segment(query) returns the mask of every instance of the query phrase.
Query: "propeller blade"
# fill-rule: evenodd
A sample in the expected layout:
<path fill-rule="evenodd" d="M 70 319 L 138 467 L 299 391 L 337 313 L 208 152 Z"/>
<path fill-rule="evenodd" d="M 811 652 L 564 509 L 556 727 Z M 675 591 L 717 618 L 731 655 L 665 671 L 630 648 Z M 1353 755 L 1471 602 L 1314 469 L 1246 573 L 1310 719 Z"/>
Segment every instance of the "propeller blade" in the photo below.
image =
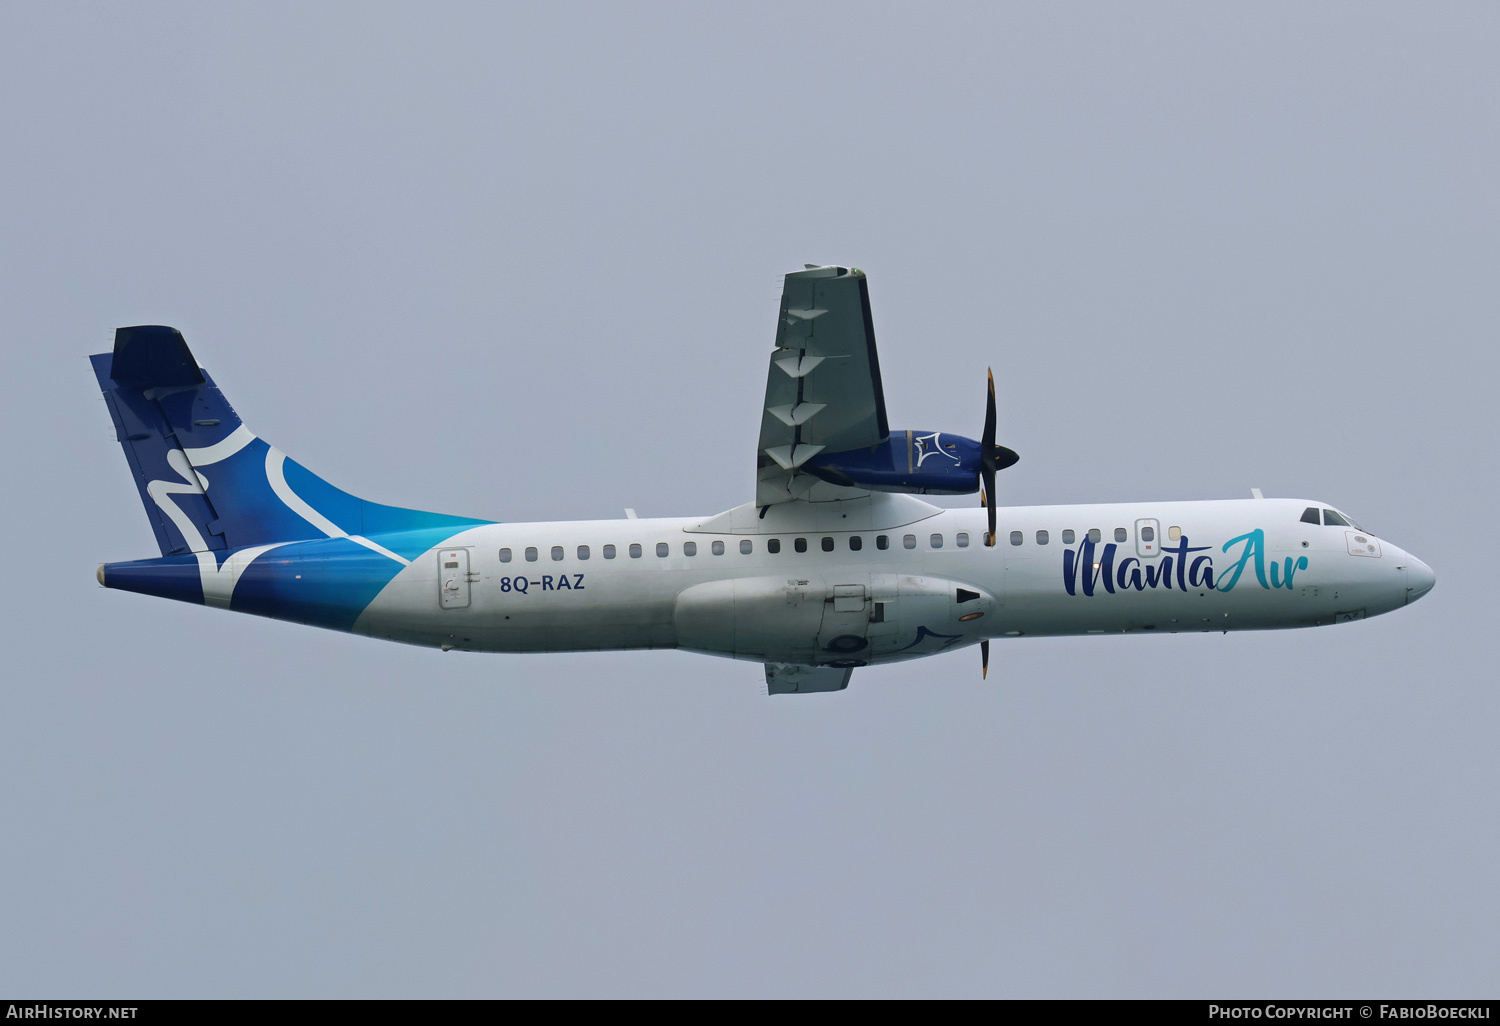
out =
<path fill-rule="evenodd" d="M 980 443 L 982 486 L 982 505 L 988 510 L 988 530 L 985 537 L 985 547 L 993 547 L 995 541 L 996 523 L 995 505 L 989 498 L 995 495 L 995 475 L 997 468 L 995 456 L 996 406 L 994 383 L 992 369 L 987 368 L 987 389 L 985 419 Z"/>
<path fill-rule="evenodd" d="M 987 368 L 988 384 L 985 420 L 981 440 L 981 453 L 987 464 L 993 464 L 993 451 L 995 447 L 996 417 L 996 409 L 995 390 L 992 370 Z"/>
<path fill-rule="evenodd" d="M 988 528 L 985 539 L 985 545 L 992 548 L 995 544 L 996 522 L 996 504 L 992 502 L 986 502 L 985 508 L 987 512 Z M 986 463 L 980 470 L 984 481 L 983 490 L 986 496 L 993 494 L 995 487 L 995 470 Z"/>
<path fill-rule="evenodd" d="M 982 679 L 987 679 L 987 671 L 989 659 L 989 640 L 985 639 L 980 642 L 980 647 L 982 662 Z"/>
<path fill-rule="evenodd" d="M 980 445 L 980 471 L 982 480 L 981 505 L 988 510 L 988 531 L 985 538 L 985 545 L 992 548 L 995 544 L 996 522 L 996 502 L 995 473 L 1015 464 L 1020 458 L 1013 450 L 995 443 L 996 424 L 997 420 L 995 390 L 992 369 L 987 369 L 987 390 L 985 419 Z"/>

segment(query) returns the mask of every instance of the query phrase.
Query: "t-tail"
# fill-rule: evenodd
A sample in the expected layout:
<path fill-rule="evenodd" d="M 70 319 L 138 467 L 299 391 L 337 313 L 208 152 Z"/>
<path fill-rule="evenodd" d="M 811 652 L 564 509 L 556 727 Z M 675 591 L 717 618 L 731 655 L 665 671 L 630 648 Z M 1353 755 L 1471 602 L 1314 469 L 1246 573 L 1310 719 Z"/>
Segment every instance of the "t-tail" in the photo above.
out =
<path fill-rule="evenodd" d="M 100 583 L 108 587 L 217 606 L 344 630 L 403 566 L 456 533 L 488 521 L 377 504 L 339 490 L 255 435 L 240 419 L 206 371 L 199 367 L 180 332 L 164 325 L 118 328 L 113 351 L 90 358 L 161 552 L 161 558 L 106 564 L 99 569 Z"/>

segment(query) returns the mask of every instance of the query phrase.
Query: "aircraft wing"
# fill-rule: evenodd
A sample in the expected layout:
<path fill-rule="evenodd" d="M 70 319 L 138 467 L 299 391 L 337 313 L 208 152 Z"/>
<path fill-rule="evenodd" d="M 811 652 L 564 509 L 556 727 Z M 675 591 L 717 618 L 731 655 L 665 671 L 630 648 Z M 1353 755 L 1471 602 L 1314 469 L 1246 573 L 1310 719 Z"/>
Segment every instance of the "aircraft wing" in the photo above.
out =
<path fill-rule="evenodd" d="M 843 498 L 869 493 L 830 484 L 798 469 L 816 455 L 878 445 L 889 432 L 869 303 L 866 275 L 858 269 L 812 265 L 786 275 L 773 353 L 769 360 L 767 385 L 757 455 L 757 504 L 761 506 L 801 498 Z"/>

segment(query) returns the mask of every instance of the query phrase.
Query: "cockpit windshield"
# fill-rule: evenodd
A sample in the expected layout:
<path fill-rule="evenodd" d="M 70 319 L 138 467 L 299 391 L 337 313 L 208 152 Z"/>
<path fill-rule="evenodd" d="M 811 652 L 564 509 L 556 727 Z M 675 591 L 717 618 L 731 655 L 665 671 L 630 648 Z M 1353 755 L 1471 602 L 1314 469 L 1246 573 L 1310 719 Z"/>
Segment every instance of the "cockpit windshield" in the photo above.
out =
<path fill-rule="evenodd" d="M 1357 530 L 1364 531 L 1362 527 L 1340 512 L 1330 508 L 1307 507 L 1300 518 L 1300 522 L 1318 525 L 1340 527 L 1351 527 Z"/>

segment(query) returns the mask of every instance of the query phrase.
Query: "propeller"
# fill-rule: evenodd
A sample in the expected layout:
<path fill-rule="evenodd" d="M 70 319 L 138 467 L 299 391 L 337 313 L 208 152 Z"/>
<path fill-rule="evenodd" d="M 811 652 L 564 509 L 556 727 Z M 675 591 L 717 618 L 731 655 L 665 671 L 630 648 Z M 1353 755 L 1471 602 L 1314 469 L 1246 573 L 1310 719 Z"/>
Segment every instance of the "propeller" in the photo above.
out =
<path fill-rule="evenodd" d="M 989 657 L 990 644 L 988 638 L 980 641 L 980 648 L 982 663 L 982 679 L 987 679 L 987 672 Z"/>
<path fill-rule="evenodd" d="M 996 523 L 996 511 L 994 502 L 996 473 L 1013 465 L 1019 460 L 1019 455 L 1009 448 L 997 445 L 995 441 L 996 423 L 996 407 L 994 383 L 992 370 L 987 370 L 988 386 L 984 427 L 980 442 L 982 487 L 981 492 L 981 505 L 988 510 L 988 530 L 985 537 L 985 545 L 992 548 L 995 543 Z M 987 667 L 987 644 L 984 655 Z"/>

